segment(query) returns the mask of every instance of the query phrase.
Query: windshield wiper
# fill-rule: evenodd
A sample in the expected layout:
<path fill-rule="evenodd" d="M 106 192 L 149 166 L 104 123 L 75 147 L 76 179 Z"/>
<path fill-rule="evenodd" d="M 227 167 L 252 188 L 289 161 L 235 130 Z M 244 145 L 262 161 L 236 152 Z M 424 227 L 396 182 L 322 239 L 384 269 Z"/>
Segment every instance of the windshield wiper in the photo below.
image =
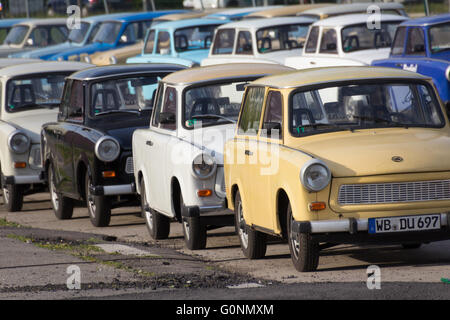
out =
<path fill-rule="evenodd" d="M 200 115 L 196 115 L 192 117 L 192 119 L 201 118 L 213 118 L 222 119 L 232 123 L 236 123 L 236 121 L 226 117 L 214 114 L 204 114 Z"/>
<path fill-rule="evenodd" d="M 100 113 L 95 113 L 96 116 L 99 115 L 111 114 L 116 113 L 126 113 L 141 114 L 141 112 L 137 110 L 108 110 L 110 111 L 98 112 Z"/>

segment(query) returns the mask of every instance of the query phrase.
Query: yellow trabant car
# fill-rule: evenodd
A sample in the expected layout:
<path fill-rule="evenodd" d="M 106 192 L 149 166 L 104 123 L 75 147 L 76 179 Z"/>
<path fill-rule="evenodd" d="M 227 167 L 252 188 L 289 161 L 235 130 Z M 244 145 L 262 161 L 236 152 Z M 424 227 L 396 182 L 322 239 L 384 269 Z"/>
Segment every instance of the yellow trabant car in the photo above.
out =
<path fill-rule="evenodd" d="M 331 244 L 350 243 L 400 243 L 406 248 L 418 248 L 421 244 L 450 238 L 450 128 L 443 104 L 439 99 L 431 79 L 408 71 L 371 67 L 335 67 L 303 70 L 262 78 L 251 83 L 246 87 L 234 138 L 226 142 L 224 149 L 224 165 L 226 189 L 229 208 L 235 211 L 236 228 L 244 255 L 249 258 L 261 258 L 265 255 L 267 234 L 280 236 L 288 240 L 292 260 L 297 271 L 314 271 L 318 265 L 320 248 Z"/>

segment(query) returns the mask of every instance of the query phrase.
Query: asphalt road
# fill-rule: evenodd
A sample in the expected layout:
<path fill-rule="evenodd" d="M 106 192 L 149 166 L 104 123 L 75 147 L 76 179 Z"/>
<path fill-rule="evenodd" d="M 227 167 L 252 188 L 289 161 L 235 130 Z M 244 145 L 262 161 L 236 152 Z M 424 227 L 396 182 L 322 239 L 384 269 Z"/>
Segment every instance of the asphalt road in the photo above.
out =
<path fill-rule="evenodd" d="M 287 243 L 274 243 L 269 245 L 266 257 L 260 260 L 247 260 L 242 255 L 236 235 L 231 227 L 210 231 L 206 250 L 192 251 L 185 249 L 180 225 L 172 222 L 170 239 L 162 241 L 152 241 L 148 235 L 143 219 L 137 216 L 139 208 L 114 209 L 110 227 L 96 228 L 91 225 L 85 208 L 76 208 L 73 220 L 57 221 L 52 210 L 47 193 L 26 196 L 23 212 L 14 213 L 0 212 L 0 218 L 30 228 L 18 228 L 11 225 L 0 227 L 0 298 L 16 298 L 49 299 L 57 298 L 184 299 L 450 299 L 450 285 L 444 281 L 450 277 L 450 241 L 439 242 L 425 245 L 418 249 L 405 250 L 398 246 L 376 246 L 364 247 L 345 245 L 322 250 L 318 271 L 310 273 L 298 273 L 291 264 Z M 94 258 L 86 262 L 86 257 L 78 254 L 77 248 L 83 245 L 95 245 L 100 244 L 121 244 L 138 250 L 120 254 L 116 251 L 91 253 Z M 82 282 L 86 285 L 74 293 L 66 288 L 67 265 L 79 263 L 82 267 L 82 273 L 87 275 Z M 367 266 L 376 265 L 380 268 L 381 289 L 368 290 Z M 76 253 L 51 246 L 58 239 L 63 243 L 70 242 Z M 111 258 L 116 258 L 126 266 L 110 263 Z M 145 252 L 144 257 L 139 257 L 139 249 Z M 118 239 L 114 243 L 103 239 Z M 50 246 L 41 246 L 49 241 Z M 28 277 L 23 277 L 25 269 Z M 25 268 L 19 266 L 33 266 Z"/>

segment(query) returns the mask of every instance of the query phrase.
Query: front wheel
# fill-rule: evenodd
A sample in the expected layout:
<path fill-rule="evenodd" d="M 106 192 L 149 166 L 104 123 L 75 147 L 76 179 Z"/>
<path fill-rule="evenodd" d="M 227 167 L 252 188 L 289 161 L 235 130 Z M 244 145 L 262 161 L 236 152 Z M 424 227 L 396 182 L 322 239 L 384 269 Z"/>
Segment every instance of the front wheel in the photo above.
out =
<path fill-rule="evenodd" d="M 167 239 L 170 232 L 170 219 L 167 217 L 157 212 L 149 207 L 148 202 L 146 198 L 146 192 L 144 180 L 142 178 L 141 185 L 141 209 L 142 215 L 145 219 L 147 228 L 150 235 L 154 240 Z"/>
<path fill-rule="evenodd" d="M 55 183 L 55 177 L 54 168 L 51 163 L 48 170 L 48 180 L 52 206 L 56 217 L 61 220 L 71 219 L 73 214 L 73 207 L 74 209 L 73 199 L 65 197 L 58 193 L 57 194 Z"/>
<path fill-rule="evenodd" d="M 240 240 L 240 245 L 245 257 L 249 259 L 260 259 L 264 257 L 267 249 L 267 236 L 263 233 L 255 230 L 246 225 L 244 218 L 243 212 L 243 208 L 242 201 L 238 190 L 235 199 L 235 228 Z"/>
<path fill-rule="evenodd" d="M 187 248 L 191 250 L 197 250 L 206 248 L 207 238 L 207 233 L 206 226 L 201 221 L 199 217 L 182 217 L 183 232 L 185 243 Z M 180 212 L 183 212 L 184 204 L 183 198 L 180 191 Z"/>
<path fill-rule="evenodd" d="M 9 184 L 7 185 L 3 185 L 2 188 L 4 206 L 8 212 L 16 212 L 21 210 L 23 205 L 23 188 L 21 185 L 13 184 L 15 185 Z"/>
<path fill-rule="evenodd" d="M 106 196 L 98 196 L 91 194 L 89 186 L 93 185 L 92 184 L 90 176 L 88 172 L 86 172 L 85 183 L 85 189 L 87 206 L 91 223 L 96 227 L 105 227 L 109 225 L 111 216 L 111 204 L 109 200 Z"/>
<path fill-rule="evenodd" d="M 304 272 L 308 272 L 317 270 L 319 259 L 319 244 L 312 239 L 311 234 L 307 233 L 298 233 L 292 231 L 292 224 L 294 221 L 290 204 L 289 203 L 287 211 L 287 220 L 288 242 L 292 261 L 297 271 Z"/>

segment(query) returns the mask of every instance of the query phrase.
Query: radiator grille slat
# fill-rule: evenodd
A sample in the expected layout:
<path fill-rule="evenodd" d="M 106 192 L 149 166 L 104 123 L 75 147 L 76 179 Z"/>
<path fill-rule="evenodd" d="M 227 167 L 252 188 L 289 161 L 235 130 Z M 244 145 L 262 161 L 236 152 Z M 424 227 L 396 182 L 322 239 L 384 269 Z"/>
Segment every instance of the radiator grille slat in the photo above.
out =
<path fill-rule="evenodd" d="M 424 201 L 441 200 L 450 200 L 450 180 L 436 180 L 434 181 L 406 182 L 396 183 L 364 184 L 341 185 L 339 189 L 338 201 L 341 205 L 364 204 L 398 203 Z"/>

